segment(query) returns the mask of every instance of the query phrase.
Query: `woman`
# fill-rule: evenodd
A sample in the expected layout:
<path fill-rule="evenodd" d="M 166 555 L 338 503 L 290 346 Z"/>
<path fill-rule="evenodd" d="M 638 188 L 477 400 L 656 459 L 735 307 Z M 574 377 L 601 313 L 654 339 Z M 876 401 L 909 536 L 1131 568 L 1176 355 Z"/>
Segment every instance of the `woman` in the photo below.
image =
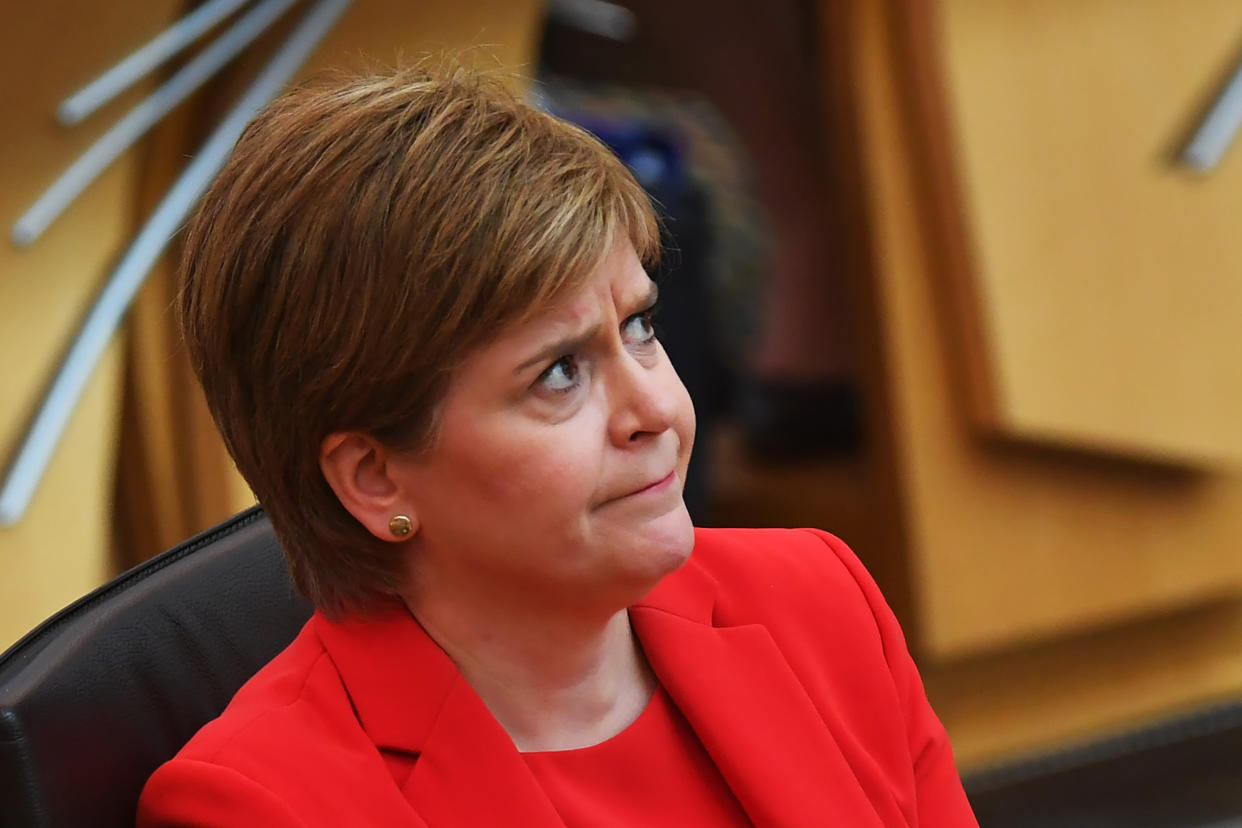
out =
<path fill-rule="evenodd" d="M 226 711 L 149 780 L 140 805 L 139 825 L 693 826 L 974 825 L 943 730 L 931 711 L 895 620 L 857 559 L 834 537 L 813 531 L 693 529 L 680 496 L 694 434 L 693 407 L 651 328 L 657 290 L 642 268 L 658 254 L 656 225 L 645 196 L 622 166 L 591 137 L 524 104 L 493 79 L 463 70 L 437 74 L 419 70 L 291 93 L 261 114 L 247 131 L 188 229 L 180 305 L 187 345 L 229 450 L 271 517 L 297 585 L 319 609 L 292 645 L 242 688 Z"/>

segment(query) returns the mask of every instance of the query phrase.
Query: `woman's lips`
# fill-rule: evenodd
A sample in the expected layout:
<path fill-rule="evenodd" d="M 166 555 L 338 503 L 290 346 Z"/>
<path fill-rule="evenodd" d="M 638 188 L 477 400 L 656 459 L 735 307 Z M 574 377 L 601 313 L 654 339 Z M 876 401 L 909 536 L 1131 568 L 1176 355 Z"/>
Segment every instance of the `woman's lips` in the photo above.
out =
<path fill-rule="evenodd" d="M 634 492 L 634 495 L 652 493 L 657 493 L 665 490 L 671 486 L 676 479 L 676 475 L 675 471 L 671 471 L 668 475 L 649 485 Z"/>
<path fill-rule="evenodd" d="M 599 506 L 629 502 L 634 498 L 647 495 L 656 495 L 667 491 L 674 486 L 677 480 L 676 468 L 670 473 L 650 484 L 609 498 L 600 502 Z"/>

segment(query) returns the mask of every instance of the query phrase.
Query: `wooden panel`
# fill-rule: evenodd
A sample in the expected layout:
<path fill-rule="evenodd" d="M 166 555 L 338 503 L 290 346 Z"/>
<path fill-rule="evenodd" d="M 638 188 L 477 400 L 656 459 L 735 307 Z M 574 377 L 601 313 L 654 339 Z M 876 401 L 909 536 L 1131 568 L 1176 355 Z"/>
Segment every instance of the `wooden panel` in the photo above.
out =
<path fill-rule="evenodd" d="M 1242 149 L 1229 153 L 1218 170 L 1202 177 L 1171 161 L 1210 99 L 1242 57 L 1242 8 L 1230 0 L 1171 3 L 1161 0 L 942 0 L 940 7 L 940 46 L 979 285 L 980 338 L 989 342 L 986 383 L 992 394 L 985 416 L 990 426 L 1020 437 L 1203 463 L 1242 459 L 1242 340 L 1242 237 L 1236 227 L 1242 208 Z"/>
<path fill-rule="evenodd" d="M 926 663 L 921 667 L 929 697 L 951 736 L 959 765 L 966 770 L 1000 759 L 1047 750 L 1111 734 L 1217 702 L 1232 701 L 1242 696 L 1242 603 L 1226 602 L 1096 633 L 963 662 L 946 664 Z"/>
<path fill-rule="evenodd" d="M 945 307 L 953 293 L 947 268 L 959 260 L 944 255 L 945 239 L 926 171 L 944 160 L 926 157 L 935 144 L 926 139 L 908 93 L 915 77 L 934 77 L 937 68 L 927 51 L 926 2 L 891 3 L 888 18 L 883 3 L 853 2 L 850 49 L 860 131 L 873 267 L 873 288 L 891 432 L 876 436 L 891 443 L 908 542 L 906 553 L 914 608 L 912 633 L 929 658 L 947 659 L 1098 627 L 1242 593 L 1242 474 L 1190 472 L 1079 454 L 982 441 L 963 413 L 959 332 Z"/>

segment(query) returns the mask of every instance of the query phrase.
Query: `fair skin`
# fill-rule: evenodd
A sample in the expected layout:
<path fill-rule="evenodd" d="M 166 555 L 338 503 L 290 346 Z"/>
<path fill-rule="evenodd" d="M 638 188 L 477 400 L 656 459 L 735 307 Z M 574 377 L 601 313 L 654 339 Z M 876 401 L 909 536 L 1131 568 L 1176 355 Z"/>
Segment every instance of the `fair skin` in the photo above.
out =
<path fill-rule="evenodd" d="M 689 557 L 694 535 L 681 495 L 695 430 L 692 403 L 650 327 L 655 290 L 628 241 L 622 240 L 583 285 L 521 323 L 510 326 L 468 356 L 454 374 L 440 409 L 440 429 L 430 453 L 393 451 L 364 433 L 333 434 L 323 442 L 320 468 L 344 505 L 377 537 L 395 541 L 387 526 L 393 514 L 409 515 L 415 531 L 393 548 L 410 562 L 403 600 L 428 633 L 451 657 L 520 750 L 564 750 L 598 743 L 622 730 L 642 711 L 656 684 L 625 610 Z"/>

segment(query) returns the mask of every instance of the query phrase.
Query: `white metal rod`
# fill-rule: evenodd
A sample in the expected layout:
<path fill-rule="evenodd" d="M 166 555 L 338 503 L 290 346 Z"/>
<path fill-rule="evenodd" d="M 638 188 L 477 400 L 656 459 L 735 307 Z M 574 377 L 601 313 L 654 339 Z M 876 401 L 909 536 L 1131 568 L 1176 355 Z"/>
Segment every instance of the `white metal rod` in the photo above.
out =
<path fill-rule="evenodd" d="M 76 125 L 168 59 L 182 50 L 250 0 L 208 0 L 62 102 L 57 111 L 58 120 L 65 126 Z"/>
<path fill-rule="evenodd" d="M 132 109 L 70 166 L 14 225 L 11 238 L 16 245 L 23 246 L 34 242 L 84 189 L 155 124 L 231 60 L 287 10 L 297 0 L 265 0 L 238 21 L 158 89 Z"/>
<path fill-rule="evenodd" d="M 349 5 L 351 0 L 322 0 L 312 9 L 179 176 L 135 238 L 88 313 L 27 432 L 0 490 L 0 526 L 11 526 L 24 515 L 89 378 L 141 286 L 169 242 L 229 156 L 246 125 L 260 109 L 280 92 Z"/>
<path fill-rule="evenodd" d="M 618 41 L 627 41 L 633 38 L 638 27 L 636 15 L 627 8 L 606 0 L 551 0 L 547 8 L 548 15 L 562 22 L 593 34 Z"/>
<path fill-rule="evenodd" d="M 1208 172 L 1217 165 L 1242 126 L 1242 65 L 1240 65 L 1221 94 L 1215 102 L 1183 153 L 1183 160 L 1190 166 L 1200 172 Z"/>

